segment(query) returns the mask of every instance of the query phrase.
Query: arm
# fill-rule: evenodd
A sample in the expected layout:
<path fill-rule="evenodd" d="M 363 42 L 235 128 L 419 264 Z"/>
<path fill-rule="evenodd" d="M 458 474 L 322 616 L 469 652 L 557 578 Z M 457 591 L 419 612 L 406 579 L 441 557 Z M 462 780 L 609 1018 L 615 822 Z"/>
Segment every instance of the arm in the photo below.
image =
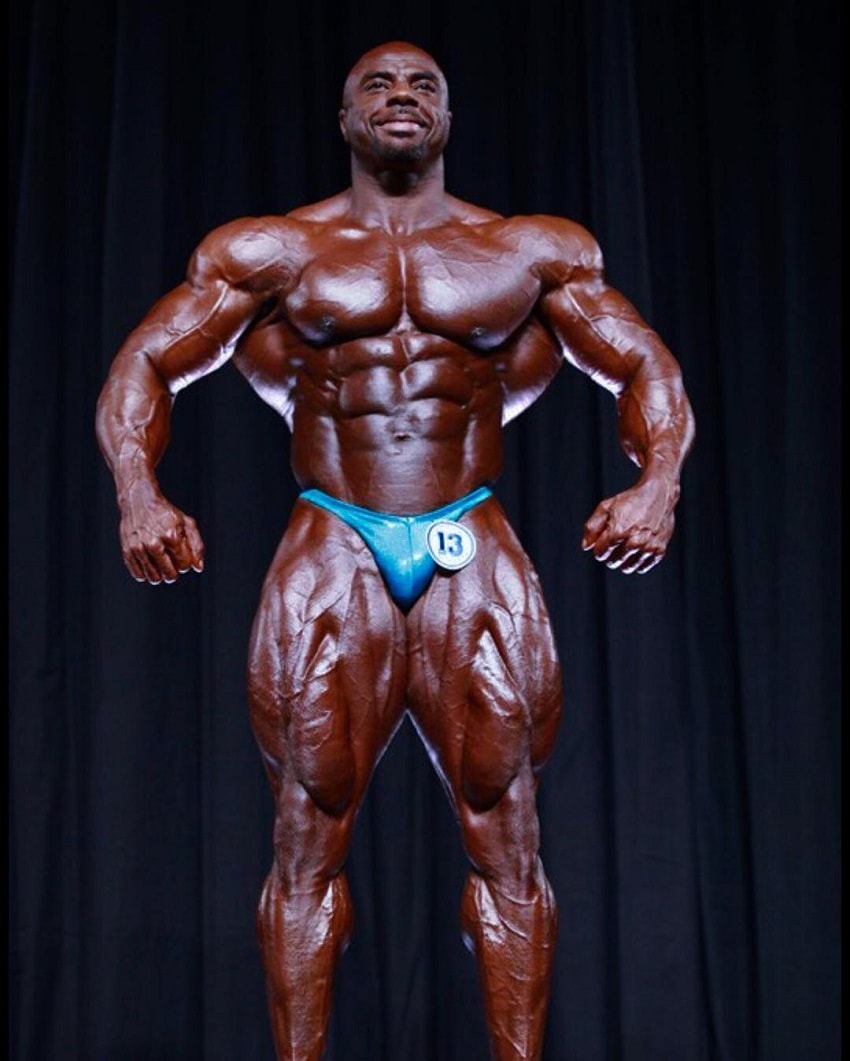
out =
<path fill-rule="evenodd" d="M 558 234 L 562 261 L 543 269 L 544 291 L 540 304 L 543 316 L 561 343 L 568 360 L 616 397 L 620 439 L 627 456 L 641 469 L 636 485 L 600 503 L 585 524 L 582 547 L 608 566 L 629 573 L 646 573 L 663 558 L 674 528 L 674 509 L 679 497 L 681 468 L 694 440 L 694 420 L 677 361 L 628 300 L 604 282 L 601 253 L 585 230 L 573 225 Z"/>
<path fill-rule="evenodd" d="M 190 569 L 203 570 L 203 544 L 194 521 L 161 495 L 155 469 L 169 442 L 172 403 L 179 390 L 227 362 L 238 339 L 279 285 L 280 245 L 259 222 L 236 222 L 215 231 L 203 241 L 190 262 L 186 280 L 163 298 L 150 311 L 118 351 L 98 400 L 96 424 L 98 443 L 115 480 L 120 515 L 120 536 L 125 564 L 136 581 L 171 582 Z"/>

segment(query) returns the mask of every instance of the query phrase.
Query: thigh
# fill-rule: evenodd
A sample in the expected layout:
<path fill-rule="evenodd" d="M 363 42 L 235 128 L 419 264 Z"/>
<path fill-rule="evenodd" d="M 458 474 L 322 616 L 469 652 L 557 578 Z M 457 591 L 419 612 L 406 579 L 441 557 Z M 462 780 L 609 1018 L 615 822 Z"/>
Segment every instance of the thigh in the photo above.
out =
<path fill-rule="evenodd" d="M 555 643 L 537 575 L 509 525 L 500 505 L 493 497 L 466 514 L 462 521 L 475 535 L 478 547 L 472 564 L 452 574 L 439 572 L 408 618 L 408 689 L 410 710 L 456 804 L 480 811 L 492 809 L 519 776 L 536 776 L 552 749 L 561 709 L 561 678 Z"/>
<path fill-rule="evenodd" d="M 248 672 L 251 724 L 273 786 L 280 799 L 296 785 L 303 788 L 311 801 L 325 814 L 342 815 L 357 806 L 376 762 L 399 722 L 403 711 L 405 672 L 403 619 L 391 601 L 367 547 L 355 532 L 332 514 L 299 500 L 265 581 L 252 632 Z"/>

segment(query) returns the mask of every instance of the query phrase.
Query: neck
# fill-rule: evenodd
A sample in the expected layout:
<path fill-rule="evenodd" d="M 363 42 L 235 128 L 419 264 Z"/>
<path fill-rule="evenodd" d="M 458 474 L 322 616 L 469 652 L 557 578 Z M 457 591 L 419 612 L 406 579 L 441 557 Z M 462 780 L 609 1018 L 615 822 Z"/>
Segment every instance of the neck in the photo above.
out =
<path fill-rule="evenodd" d="M 352 160 L 352 181 L 350 193 L 351 216 L 367 227 L 379 227 L 391 233 L 403 234 L 440 223 L 448 218 L 449 214 L 444 184 L 443 159 L 439 158 L 421 170 L 410 168 L 368 168 L 354 156 Z"/>

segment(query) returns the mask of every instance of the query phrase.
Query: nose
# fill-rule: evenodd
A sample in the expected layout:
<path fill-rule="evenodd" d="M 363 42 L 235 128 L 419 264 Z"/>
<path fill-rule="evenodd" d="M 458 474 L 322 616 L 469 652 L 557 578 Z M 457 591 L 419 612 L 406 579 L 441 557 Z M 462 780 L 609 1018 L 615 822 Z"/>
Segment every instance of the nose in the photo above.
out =
<path fill-rule="evenodd" d="M 387 104 L 402 106 L 418 106 L 418 101 L 414 92 L 407 85 L 399 84 L 394 87 L 387 97 Z"/>

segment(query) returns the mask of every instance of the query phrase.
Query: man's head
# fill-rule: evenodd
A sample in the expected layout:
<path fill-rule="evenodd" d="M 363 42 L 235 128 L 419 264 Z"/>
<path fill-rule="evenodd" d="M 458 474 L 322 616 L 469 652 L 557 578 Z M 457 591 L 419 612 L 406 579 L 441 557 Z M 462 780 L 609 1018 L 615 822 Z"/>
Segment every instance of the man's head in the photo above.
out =
<path fill-rule="evenodd" d="M 373 164 L 395 167 L 430 161 L 440 156 L 448 140 L 451 118 L 448 106 L 448 87 L 442 71 L 429 54 L 411 44 L 395 41 L 371 49 L 356 62 L 345 82 L 339 120 L 343 138 L 357 157 Z"/>

